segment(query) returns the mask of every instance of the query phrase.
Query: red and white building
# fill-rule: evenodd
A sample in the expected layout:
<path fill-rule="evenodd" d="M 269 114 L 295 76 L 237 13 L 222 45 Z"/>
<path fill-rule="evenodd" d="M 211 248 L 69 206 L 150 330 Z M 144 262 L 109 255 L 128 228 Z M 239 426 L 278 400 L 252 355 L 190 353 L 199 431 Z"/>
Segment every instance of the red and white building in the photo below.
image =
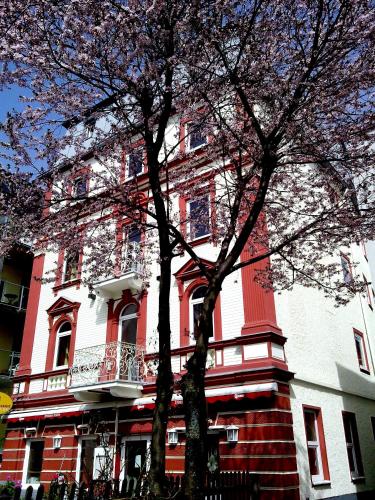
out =
<path fill-rule="evenodd" d="M 368 297 L 356 296 L 348 306 L 338 308 L 319 291 L 301 287 L 279 294 L 267 291 L 254 281 L 255 269 L 246 267 L 227 278 L 216 305 L 206 381 L 209 422 L 209 469 L 247 470 L 259 473 L 262 499 L 333 498 L 375 489 L 375 371 L 374 367 L 375 341 L 374 297 L 369 285 Z M 146 463 L 151 433 L 153 402 L 155 391 L 154 361 L 158 291 L 158 266 L 156 261 L 149 266 L 146 288 L 140 255 L 141 235 L 124 224 L 127 240 L 121 271 L 96 282 L 93 291 L 82 285 L 80 275 L 86 254 L 39 254 L 34 257 L 33 276 L 40 279 L 58 263 L 64 271 L 57 274 L 55 283 L 43 283 L 38 279 L 32 280 L 20 363 L 14 385 L 14 407 L 9 416 L 0 480 L 8 476 L 22 480 L 23 486 L 48 483 L 59 470 L 72 480 L 86 480 L 96 475 L 106 447 L 113 447 L 114 459 L 113 477 L 135 476 Z M 194 315 L 199 311 L 205 281 L 186 253 L 174 259 L 171 297 L 173 369 L 177 380 L 193 350 Z M 214 172 L 206 178 L 207 188 L 198 199 L 175 199 L 181 212 L 200 213 L 199 223 L 192 220 L 188 229 L 198 254 L 209 263 L 214 260 L 217 249 L 210 241 L 210 200 L 215 194 L 216 179 Z M 177 393 L 173 399 L 167 442 L 167 469 L 169 473 L 183 473 L 185 436 L 181 398 Z M 352 279 L 350 261 L 360 261 L 361 273 L 367 276 L 368 266 L 361 245 L 354 245 L 350 252 L 336 255 L 343 263 L 343 279 Z M 130 163 L 141 184 L 147 180 L 141 163 L 134 157 Z M 88 177 L 77 178 L 75 189 L 88 190 Z M 190 148 L 204 146 L 204 139 L 195 136 Z M 96 166 L 88 161 L 88 172 Z"/>

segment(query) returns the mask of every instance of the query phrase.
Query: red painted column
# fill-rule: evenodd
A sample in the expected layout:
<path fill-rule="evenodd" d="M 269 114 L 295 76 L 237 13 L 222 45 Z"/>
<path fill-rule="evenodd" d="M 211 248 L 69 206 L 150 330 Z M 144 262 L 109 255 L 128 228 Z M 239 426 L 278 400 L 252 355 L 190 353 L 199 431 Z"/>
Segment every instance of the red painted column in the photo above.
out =
<path fill-rule="evenodd" d="M 281 333 L 281 329 L 277 326 L 274 296 L 273 291 L 264 288 L 255 281 L 257 271 L 266 269 L 270 264 L 269 259 L 265 259 L 255 264 L 246 266 L 241 269 L 243 298 L 244 316 L 245 323 L 242 328 L 242 334 L 247 334 L 274 331 L 276 333 Z M 250 252 L 245 248 L 241 255 L 241 262 L 248 260 L 251 256 Z"/>
<path fill-rule="evenodd" d="M 35 256 L 33 261 L 32 276 L 30 286 L 25 322 L 19 367 L 17 371 L 17 376 L 31 374 L 31 360 L 33 348 L 39 303 L 41 288 L 41 279 L 43 275 L 44 262 L 45 258 L 44 254 Z"/>

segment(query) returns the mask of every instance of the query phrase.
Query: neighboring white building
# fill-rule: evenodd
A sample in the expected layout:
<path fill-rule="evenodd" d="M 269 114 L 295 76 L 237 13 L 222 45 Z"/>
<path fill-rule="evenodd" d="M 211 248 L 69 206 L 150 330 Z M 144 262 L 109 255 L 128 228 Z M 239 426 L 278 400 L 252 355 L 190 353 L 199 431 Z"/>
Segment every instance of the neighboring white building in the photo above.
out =
<path fill-rule="evenodd" d="M 224 470 L 250 470 L 259 474 L 262 500 L 330 498 L 375 490 L 374 428 L 375 424 L 375 326 L 373 297 L 356 296 L 346 307 L 337 307 L 319 291 L 296 286 L 292 291 L 275 294 L 264 289 L 254 281 L 254 268 L 248 267 L 226 278 L 216 306 L 207 375 L 207 397 L 209 419 L 209 468 Z M 155 258 L 148 265 L 148 286 L 144 287 L 143 235 L 135 230 L 127 220 L 115 220 L 123 229 L 121 269 L 95 283 L 93 292 L 82 284 L 80 274 L 85 255 L 68 253 L 37 255 L 34 260 L 33 276 L 42 277 L 58 263 L 55 283 L 32 282 L 20 363 L 14 389 L 14 408 L 8 419 L 8 429 L 0 478 L 10 475 L 24 484 L 49 483 L 57 471 L 63 471 L 70 480 L 85 481 L 96 477 L 104 451 L 103 438 L 104 434 L 114 456 L 113 477 L 121 480 L 125 475 L 136 476 L 145 463 L 150 440 L 153 402 L 155 391 L 154 361 L 158 292 L 158 266 Z M 174 259 L 171 297 L 173 368 L 177 378 L 193 348 L 194 316 L 199 310 L 205 280 L 185 252 Z M 213 169 L 205 181 L 207 188 L 195 199 L 186 200 L 175 197 L 175 209 L 192 213 L 199 207 L 200 220 L 185 228 L 195 242 L 196 252 L 210 264 L 218 249 L 210 243 L 211 217 L 209 206 L 219 181 Z M 168 473 L 182 473 L 184 469 L 184 425 L 181 398 L 175 394 L 169 426 L 167 454 Z M 350 262 L 359 262 L 358 272 L 367 277 L 370 271 L 361 245 L 353 245 L 349 253 L 335 255 L 343 264 L 343 280 L 353 279 Z M 85 173 L 71 180 L 76 189 L 90 189 Z M 133 157 L 133 170 L 141 183 L 147 181 L 142 165 Z M 195 149 L 199 161 L 201 148 L 189 143 L 181 147 Z M 130 169 L 125 166 L 125 183 Z M 245 249 L 241 259 L 249 257 Z"/>

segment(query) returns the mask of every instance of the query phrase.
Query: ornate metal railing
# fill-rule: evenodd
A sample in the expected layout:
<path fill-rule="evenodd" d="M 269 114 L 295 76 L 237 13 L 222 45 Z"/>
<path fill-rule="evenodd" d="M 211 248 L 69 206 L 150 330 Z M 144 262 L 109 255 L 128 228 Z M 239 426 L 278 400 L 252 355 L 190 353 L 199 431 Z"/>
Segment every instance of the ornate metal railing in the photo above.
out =
<path fill-rule="evenodd" d="M 4 304 L 11 307 L 19 309 L 26 309 L 29 290 L 28 288 L 18 284 L 3 280 L 0 280 L 0 303 Z"/>
<path fill-rule="evenodd" d="M 142 275 L 144 271 L 144 254 L 143 249 L 139 243 L 134 242 L 130 242 L 125 245 L 122 253 L 121 266 L 121 273 L 133 272 Z"/>
<path fill-rule="evenodd" d="M 70 370 L 71 380 L 70 387 L 79 387 L 100 384 L 112 381 L 119 381 L 139 383 L 143 381 L 144 377 L 144 351 L 133 344 L 121 342 L 113 342 L 76 350 L 75 352 L 73 365 Z"/>

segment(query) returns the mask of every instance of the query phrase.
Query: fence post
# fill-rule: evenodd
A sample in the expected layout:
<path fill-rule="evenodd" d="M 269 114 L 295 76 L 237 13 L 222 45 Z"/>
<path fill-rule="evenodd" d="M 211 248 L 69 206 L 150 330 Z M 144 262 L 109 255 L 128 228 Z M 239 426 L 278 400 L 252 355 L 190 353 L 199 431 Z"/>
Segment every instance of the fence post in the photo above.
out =
<path fill-rule="evenodd" d="M 31 485 L 26 489 L 25 500 L 32 500 L 33 492 L 33 488 Z"/>
<path fill-rule="evenodd" d="M 14 492 L 13 500 L 20 500 L 21 494 L 22 489 L 21 486 L 16 486 Z"/>
<path fill-rule="evenodd" d="M 77 484 L 75 483 L 73 483 L 70 490 L 68 498 L 68 500 L 74 500 L 76 495 Z"/>
<path fill-rule="evenodd" d="M 36 496 L 36 500 L 41 500 L 43 499 L 44 491 L 44 487 L 41 483 L 39 487 L 40 488 L 38 488 Z"/>

